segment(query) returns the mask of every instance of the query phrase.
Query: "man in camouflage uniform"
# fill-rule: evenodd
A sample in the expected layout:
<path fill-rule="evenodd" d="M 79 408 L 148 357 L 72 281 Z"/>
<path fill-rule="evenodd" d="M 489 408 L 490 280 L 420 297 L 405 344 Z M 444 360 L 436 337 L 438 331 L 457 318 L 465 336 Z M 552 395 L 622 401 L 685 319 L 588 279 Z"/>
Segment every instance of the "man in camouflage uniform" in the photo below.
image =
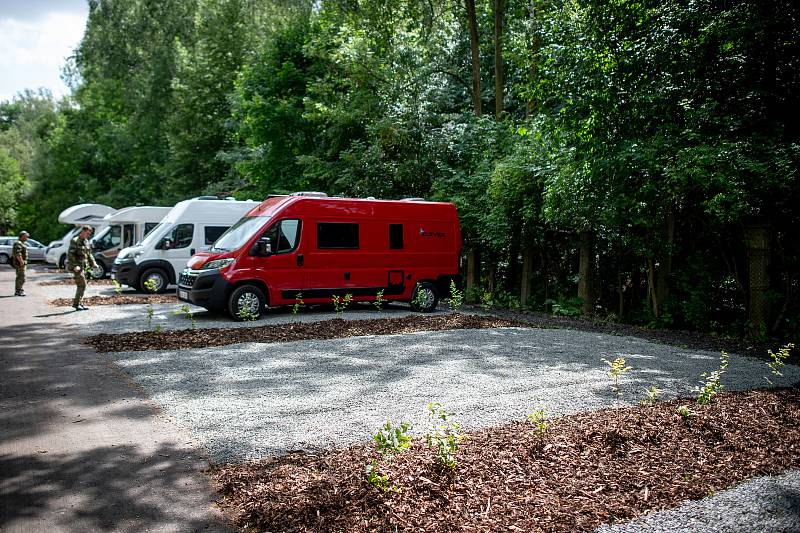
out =
<path fill-rule="evenodd" d="M 27 247 L 24 243 L 28 238 L 28 232 L 22 231 L 19 235 L 18 240 L 14 242 L 12 249 L 12 265 L 16 269 L 15 292 L 15 296 L 25 296 L 23 288 L 26 278 L 26 269 L 28 261 L 28 251 Z"/>
<path fill-rule="evenodd" d="M 88 226 L 83 226 L 80 230 L 79 234 L 71 240 L 68 252 L 67 263 L 69 271 L 73 272 L 76 285 L 76 293 L 73 303 L 73 307 L 77 310 L 85 310 L 89 308 L 81 304 L 81 301 L 85 291 L 86 285 L 86 271 L 97 266 L 90 247 L 88 240 L 93 230 Z"/>

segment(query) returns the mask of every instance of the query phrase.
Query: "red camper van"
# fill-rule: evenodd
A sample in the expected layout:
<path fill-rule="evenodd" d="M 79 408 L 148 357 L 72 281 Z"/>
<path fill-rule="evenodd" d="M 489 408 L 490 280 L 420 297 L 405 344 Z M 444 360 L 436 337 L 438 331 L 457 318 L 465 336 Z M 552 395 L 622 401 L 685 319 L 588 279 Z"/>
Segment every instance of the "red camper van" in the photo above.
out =
<path fill-rule="evenodd" d="M 296 193 L 288 196 L 272 196 L 251 211 L 218 239 L 211 250 L 194 255 L 179 278 L 178 298 L 210 310 L 226 310 L 235 320 L 245 316 L 259 316 L 267 306 L 293 305 L 299 293 L 305 303 L 330 303 L 334 295 L 352 294 L 354 301 L 373 301 L 382 289 L 385 300 L 415 302 L 417 310 L 427 312 L 435 309 L 440 295 L 448 295 L 450 280 L 460 285 L 459 268 L 461 233 L 456 209 L 453 204 L 410 199 L 397 201 L 333 198 L 320 193 Z"/>

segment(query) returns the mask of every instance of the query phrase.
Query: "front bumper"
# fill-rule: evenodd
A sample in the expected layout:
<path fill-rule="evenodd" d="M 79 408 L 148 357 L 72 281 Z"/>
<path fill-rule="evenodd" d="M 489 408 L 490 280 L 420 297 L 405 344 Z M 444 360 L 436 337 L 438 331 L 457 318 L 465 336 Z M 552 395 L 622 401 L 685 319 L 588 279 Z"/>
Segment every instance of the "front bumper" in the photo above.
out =
<path fill-rule="evenodd" d="M 227 305 L 226 298 L 228 293 L 229 283 L 218 270 L 197 270 L 185 269 L 179 274 L 177 295 L 179 300 L 214 311 L 223 311 Z"/>
<path fill-rule="evenodd" d="M 111 279 L 115 280 L 121 284 L 136 288 L 139 279 L 140 271 L 139 267 L 133 259 L 120 262 L 115 262 L 112 267 L 111 274 Z"/>

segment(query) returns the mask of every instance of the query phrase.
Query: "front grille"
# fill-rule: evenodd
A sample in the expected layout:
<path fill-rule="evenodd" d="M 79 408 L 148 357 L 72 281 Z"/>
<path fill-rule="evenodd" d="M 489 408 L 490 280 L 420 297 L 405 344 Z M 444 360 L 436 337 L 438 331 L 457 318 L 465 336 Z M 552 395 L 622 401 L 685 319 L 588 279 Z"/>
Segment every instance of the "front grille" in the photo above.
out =
<path fill-rule="evenodd" d="M 192 288 L 198 276 L 197 274 L 185 272 L 182 272 L 179 277 L 179 286 Z"/>

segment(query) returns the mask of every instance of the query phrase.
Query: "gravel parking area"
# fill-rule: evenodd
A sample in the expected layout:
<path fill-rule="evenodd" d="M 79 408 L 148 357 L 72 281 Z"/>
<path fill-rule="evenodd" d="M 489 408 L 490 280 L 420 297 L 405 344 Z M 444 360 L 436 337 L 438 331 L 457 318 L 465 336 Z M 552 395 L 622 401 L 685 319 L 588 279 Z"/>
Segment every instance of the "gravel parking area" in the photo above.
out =
<path fill-rule="evenodd" d="M 654 384 L 663 390 L 662 399 L 690 394 L 701 372 L 713 370 L 718 364 L 718 353 L 682 349 L 631 338 L 566 330 L 504 328 L 489 330 L 466 330 L 272 344 L 241 344 L 218 348 L 187 350 L 113 353 L 109 355 L 180 423 L 188 427 L 205 445 L 214 460 L 220 462 L 257 458 L 292 450 L 338 445 L 367 440 L 386 419 L 409 421 L 422 432 L 426 421 L 425 405 L 436 400 L 458 415 L 465 428 L 475 428 L 520 419 L 533 410 L 545 408 L 551 417 L 617 405 L 602 359 L 623 356 L 634 369 L 623 378 L 623 402 L 636 403 L 643 397 L 644 389 Z M 733 355 L 723 384 L 733 391 L 765 385 L 766 365 L 755 359 Z M 782 385 L 800 381 L 800 367 L 786 367 Z"/>
<path fill-rule="evenodd" d="M 686 502 L 672 509 L 647 515 L 641 519 L 627 524 L 601 527 L 597 529 L 597 533 L 658 533 L 691 531 L 695 533 L 741 532 L 749 531 L 792 532 L 800 531 L 800 471 L 792 471 L 780 476 L 756 478 L 702 500 Z"/>

